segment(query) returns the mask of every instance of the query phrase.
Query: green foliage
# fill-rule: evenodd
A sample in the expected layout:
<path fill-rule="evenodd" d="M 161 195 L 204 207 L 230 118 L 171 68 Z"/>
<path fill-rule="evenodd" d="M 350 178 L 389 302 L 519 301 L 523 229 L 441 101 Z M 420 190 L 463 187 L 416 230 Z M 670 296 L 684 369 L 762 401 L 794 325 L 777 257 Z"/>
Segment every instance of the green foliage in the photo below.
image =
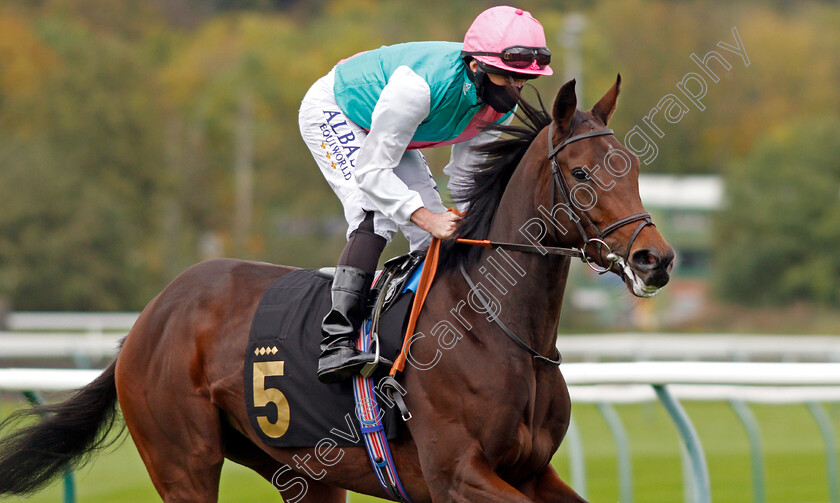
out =
<path fill-rule="evenodd" d="M 345 233 L 340 207 L 299 136 L 296 114 L 307 88 L 342 58 L 385 44 L 417 40 L 460 40 L 476 14 L 494 1 L 431 0 L 422 4 L 371 0 L 252 0 L 245 2 L 181 0 L 122 2 L 111 0 L 8 0 L 0 5 L 0 265 L 0 296 L 9 296 L 15 309 L 137 309 L 182 269 L 204 258 L 226 255 L 313 267 L 335 262 Z M 564 53 L 559 36 L 568 14 L 577 9 L 588 18 L 583 37 L 585 107 L 591 105 L 623 73 L 621 102 L 612 124 L 620 136 L 642 120 L 685 73 L 698 70 L 688 57 L 715 49 L 717 41 L 732 42 L 731 28 L 736 25 L 752 62 L 748 69 L 732 54 L 733 69 L 709 87 L 703 112 L 693 108 L 678 124 L 664 124 L 658 159 L 644 168 L 646 172 L 713 173 L 752 150 L 772 126 L 840 110 L 839 78 L 840 6 L 819 2 L 736 3 L 719 1 L 607 0 L 596 2 L 535 0 L 523 5 L 542 21 L 554 56 L 555 75 L 534 81 L 549 106 L 563 81 Z M 253 171 L 252 212 L 249 225 L 237 223 L 234 167 L 243 148 L 251 153 L 247 163 Z M 448 159 L 448 149 L 431 149 L 426 155 L 437 172 Z M 802 268 L 785 281 L 793 285 L 814 280 L 819 275 Z M 814 291 L 832 290 L 828 285 L 812 285 Z"/>
<path fill-rule="evenodd" d="M 840 171 L 840 119 L 826 119 L 801 121 L 778 128 L 755 148 L 744 161 L 733 163 L 726 172 L 728 210 L 720 215 L 717 243 L 720 251 L 717 256 L 718 283 L 722 292 L 731 299 L 750 304 L 779 304 L 800 301 L 812 301 L 840 306 L 840 286 L 835 279 L 840 276 L 840 258 L 835 252 L 840 246 Z"/>
<path fill-rule="evenodd" d="M 135 299 L 133 289 L 141 285 L 139 255 L 131 253 L 131 241 L 137 230 L 133 215 L 117 200 L 115 194 L 87 181 L 69 166 L 67 171 L 55 171 L 52 166 L 62 164 L 62 158 L 47 146 L 20 145 L 8 140 L 0 142 L 0 160 L 4 167 L 0 195 L 6 210 L 0 213 L 0 289 L 15 292 L 16 309 L 120 309 L 126 299 Z"/>
<path fill-rule="evenodd" d="M 783 12 L 755 3 L 732 5 L 714 1 L 664 2 L 639 0 L 603 1 L 589 14 L 584 39 L 587 106 L 591 107 L 612 83 L 618 71 L 623 75 L 622 91 L 613 126 L 622 135 L 636 124 L 650 135 L 659 148 L 659 155 L 652 164 L 643 166 L 644 171 L 674 174 L 720 173 L 731 158 L 745 155 L 765 133 L 769 125 L 840 110 L 840 95 L 835 84 L 840 76 L 840 60 L 834 56 L 840 48 L 840 33 L 835 29 L 840 9 L 805 1 Z M 687 101 L 675 85 L 690 71 L 704 78 L 707 88 L 702 111 L 686 101 L 689 111 L 677 124 L 668 124 L 660 111 L 653 119 L 665 135 L 658 139 L 643 120 L 667 93 Z M 716 84 L 690 59 L 691 53 L 702 59 L 710 51 L 718 51 L 731 66 L 729 71 L 713 61 L 709 64 L 720 80 Z M 733 27 L 737 29 L 750 61 L 748 68 L 739 56 L 720 48 L 718 42 L 734 45 Z"/>
<path fill-rule="evenodd" d="M 150 294 L 149 273 L 141 250 L 144 234 L 154 216 L 148 203 L 156 197 L 161 179 L 159 145 L 154 133 L 157 118 L 150 103 L 151 93 L 142 77 L 147 63 L 131 47 L 115 39 L 97 37 L 88 26 L 51 20 L 38 27 L 41 41 L 52 63 L 37 82 L 41 89 L 37 96 L 2 103 L 10 119 L 0 143 L 0 199 L 3 203 L 0 213 L 0 279 L 0 291 L 12 294 L 15 309 L 115 309 L 141 307 Z"/>

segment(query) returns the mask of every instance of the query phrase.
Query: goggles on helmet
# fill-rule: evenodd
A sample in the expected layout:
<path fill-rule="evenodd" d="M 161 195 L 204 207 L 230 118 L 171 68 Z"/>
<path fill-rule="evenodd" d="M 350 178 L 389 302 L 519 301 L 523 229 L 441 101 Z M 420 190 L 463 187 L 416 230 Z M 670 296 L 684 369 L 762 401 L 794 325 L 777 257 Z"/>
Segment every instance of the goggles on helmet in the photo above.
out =
<path fill-rule="evenodd" d="M 519 73 L 492 66 L 482 62 L 476 59 L 480 69 L 487 74 L 494 74 L 509 78 L 516 80 L 529 80 L 536 79 L 539 75 Z"/>
<path fill-rule="evenodd" d="M 505 65 L 513 68 L 524 69 L 530 67 L 534 61 L 540 69 L 544 69 L 550 62 L 551 58 L 551 53 L 547 47 L 538 47 L 513 46 L 505 49 L 500 52 L 464 52 L 472 56 L 492 56 L 499 57 Z"/>

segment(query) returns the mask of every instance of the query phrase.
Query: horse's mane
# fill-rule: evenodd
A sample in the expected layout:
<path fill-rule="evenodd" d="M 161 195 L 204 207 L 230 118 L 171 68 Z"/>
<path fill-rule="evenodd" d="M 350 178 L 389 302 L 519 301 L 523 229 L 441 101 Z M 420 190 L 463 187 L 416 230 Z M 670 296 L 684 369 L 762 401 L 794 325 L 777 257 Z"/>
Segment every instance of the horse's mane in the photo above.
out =
<path fill-rule="evenodd" d="M 475 148 L 475 151 L 485 155 L 485 160 L 476 166 L 469 167 L 470 173 L 464 187 L 453 190 L 452 196 L 455 203 L 468 203 L 468 210 L 459 224 L 454 237 L 473 239 L 486 239 L 493 219 L 509 181 L 525 153 L 540 131 L 551 123 L 551 116 L 546 110 L 539 93 L 535 90 L 539 107 L 529 104 L 517 92 L 517 108 L 516 117 L 522 125 L 487 124 L 483 131 L 496 132 L 501 135 L 497 140 Z M 443 270 L 452 269 L 461 264 L 467 267 L 477 263 L 482 247 L 458 244 L 453 239 L 443 241 L 439 268 Z"/>

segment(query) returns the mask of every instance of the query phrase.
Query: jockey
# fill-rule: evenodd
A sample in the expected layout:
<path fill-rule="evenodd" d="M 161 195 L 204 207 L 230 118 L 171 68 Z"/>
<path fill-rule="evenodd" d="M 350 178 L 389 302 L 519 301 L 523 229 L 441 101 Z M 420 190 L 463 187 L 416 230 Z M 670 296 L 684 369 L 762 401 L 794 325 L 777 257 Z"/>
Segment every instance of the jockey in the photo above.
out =
<path fill-rule="evenodd" d="M 412 251 L 427 248 L 432 236 L 442 239 L 450 238 L 460 217 L 445 209 L 426 161 L 418 149 L 453 144 L 450 162 L 443 171 L 450 177 L 448 187 L 463 187 L 469 167 L 480 161 L 469 147 L 494 139 L 491 134 L 480 132 L 484 124 L 509 121 L 516 102 L 508 88 L 521 88 L 525 80 L 552 73 L 543 27 L 526 11 L 501 5 L 482 12 L 467 31 L 463 44 L 452 42 L 415 42 L 381 47 L 343 60 L 309 89 L 302 102 L 299 116 L 300 132 L 325 178 L 342 203 L 348 227 L 348 242 L 339 259 L 331 291 L 332 308 L 322 322 L 323 336 L 317 374 L 320 381 L 330 383 L 349 378 L 375 357 L 356 350 L 355 340 L 364 317 L 366 300 L 380 255 L 399 227 L 407 238 Z"/>

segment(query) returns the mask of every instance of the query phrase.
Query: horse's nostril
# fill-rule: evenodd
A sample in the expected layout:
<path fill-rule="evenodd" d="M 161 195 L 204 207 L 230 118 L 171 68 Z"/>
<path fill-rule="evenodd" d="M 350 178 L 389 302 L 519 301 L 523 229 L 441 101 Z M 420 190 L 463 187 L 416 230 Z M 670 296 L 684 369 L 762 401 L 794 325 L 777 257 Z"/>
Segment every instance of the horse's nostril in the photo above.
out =
<path fill-rule="evenodd" d="M 669 248 L 662 254 L 656 250 L 648 249 L 642 249 L 633 253 L 631 257 L 631 264 L 636 270 L 644 272 L 661 271 L 669 273 L 674 264 L 675 254 L 673 248 Z"/>
<path fill-rule="evenodd" d="M 665 255 L 662 259 L 660 265 L 663 269 L 669 272 L 672 268 L 674 264 L 675 254 L 673 248 L 669 248 Z"/>
<path fill-rule="evenodd" d="M 658 254 L 652 250 L 646 249 L 642 249 L 633 253 L 631 259 L 632 264 L 637 270 L 648 271 L 656 269 L 660 264 L 661 260 Z"/>
<path fill-rule="evenodd" d="M 645 249 L 643 250 L 639 250 L 633 253 L 633 257 L 631 259 L 633 265 L 640 269 L 649 270 L 655 268 L 659 263 L 659 257 L 655 253 L 650 250 Z"/>

